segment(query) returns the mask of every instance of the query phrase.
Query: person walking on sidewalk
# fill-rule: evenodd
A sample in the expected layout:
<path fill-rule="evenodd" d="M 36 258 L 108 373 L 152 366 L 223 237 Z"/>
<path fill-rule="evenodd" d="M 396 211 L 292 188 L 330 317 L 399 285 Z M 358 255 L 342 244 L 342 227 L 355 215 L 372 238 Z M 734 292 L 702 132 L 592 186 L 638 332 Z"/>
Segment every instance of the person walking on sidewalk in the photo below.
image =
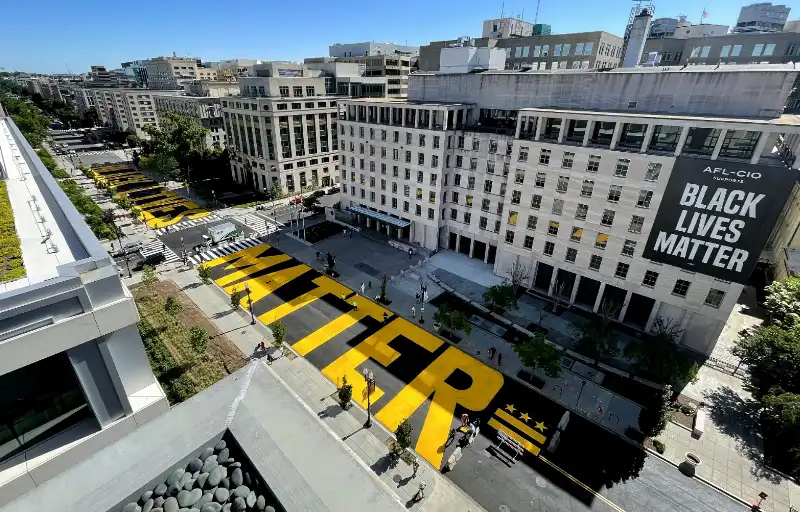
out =
<path fill-rule="evenodd" d="M 412 319 L 414 319 L 416 315 L 416 310 L 415 306 L 412 305 L 411 311 Z"/>
<path fill-rule="evenodd" d="M 365 283 L 362 282 L 360 286 L 360 292 L 363 296 L 365 293 Z"/>
<path fill-rule="evenodd" d="M 357 301 L 353 301 L 352 306 L 355 311 L 358 311 Z"/>
<path fill-rule="evenodd" d="M 501 366 L 502 364 L 502 353 L 499 353 L 498 351 L 497 358 L 497 362 L 498 366 Z"/>

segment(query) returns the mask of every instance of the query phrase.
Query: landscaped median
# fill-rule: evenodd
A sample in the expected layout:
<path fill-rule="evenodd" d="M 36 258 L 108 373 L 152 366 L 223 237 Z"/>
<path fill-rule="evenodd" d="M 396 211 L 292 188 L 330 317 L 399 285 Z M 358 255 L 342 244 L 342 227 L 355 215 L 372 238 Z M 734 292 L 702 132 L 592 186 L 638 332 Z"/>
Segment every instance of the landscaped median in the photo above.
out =
<path fill-rule="evenodd" d="M 26 273 L 23 263 L 20 242 L 15 226 L 13 213 L 8 195 L 7 186 L 6 181 L 0 181 L 0 282 L 12 281 L 24 277 Z"/>
<path fill-rule="evenodd" d="M 151 367 L 173 406 L 187 399 L 242 367 L 246 363 L 236 346 L 210 322 L 198 307 L 171 281 L 157 281 L 151 269 L 147 269 L 142 283 L 133 287 L 132 291 L 140 313 L 139 329 Z"/>

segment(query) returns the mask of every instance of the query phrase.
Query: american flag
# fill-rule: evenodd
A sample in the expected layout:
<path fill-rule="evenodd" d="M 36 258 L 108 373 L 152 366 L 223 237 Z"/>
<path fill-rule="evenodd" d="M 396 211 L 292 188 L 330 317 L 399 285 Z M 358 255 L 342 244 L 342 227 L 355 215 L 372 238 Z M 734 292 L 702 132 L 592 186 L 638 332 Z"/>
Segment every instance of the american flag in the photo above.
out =
<path fill-rule="evenodd" d="M 701 16 L 702 19 L 704 19 L 708 17 L 708 15 L 707 11 L 703 10 Z"/>

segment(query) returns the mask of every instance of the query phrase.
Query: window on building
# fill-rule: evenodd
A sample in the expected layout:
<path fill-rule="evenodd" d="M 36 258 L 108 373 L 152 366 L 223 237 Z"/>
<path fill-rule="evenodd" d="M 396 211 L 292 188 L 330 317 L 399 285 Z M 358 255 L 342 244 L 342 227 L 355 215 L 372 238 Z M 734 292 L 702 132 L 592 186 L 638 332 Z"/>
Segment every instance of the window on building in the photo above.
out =
<path fill-rule="evenodd" d="M 463 156 L 459 155 L 457 155 L 455 160 L 456 164 L 456 168 L 462 168 L 463 164 Z"/>
<path fill-rule="evenodd" d="M 716 308 L 720 307 L 725 295 L 725 292 L 717 289 L 711 288 L 706 298 L 704 304 Z"/>
<path fill-rule="evenodd" d="M 571 241 L 576 242 L 580 242 L 582 238 L 583 228 L 578 226 L 573 226 L 571 230 L 570 239 Z"/>
<path fill-rule="evenodd" d="M 575 153 L 569 152 L 564 152 L 563 158 L 562 161 L 562 168 L 568 169 L 572 169 L 574 160 Z"/>
<path fill-rule="evenodd" d="M 641 233 L 644 223 L 645 218 L 641 216 L 633 215 L 629 227 L 629 231 L 633 233 Z"/>
<path fill-rule="evenodd" d="M 513 244 L 515 232 L 512 230 L 507 230 L 505 236 L 505 243 L 509 244 Z"/>
<path fill-rule="evenodd" d="M 526 249 L 531 250 L 533 246 L 534 237 L 529 235 L 525 235 L 524 240 L 523 247 Z"/>
<path fill-rule="evenodd" d="M 471 195 L 466 195 L 465 198 L 465 206 L 471 208 L 473 205 L 473 196 Z"/>
<path fill-rule="evenodd" d="M 525 162 L 529 159 L 528 158 L 529 147 L 521 147 L 519 152 L 518 159 L 519 162 Z"/>
<path fill-rule="evenodd" d="M 540 188 L 544 187 L 546 180 L 546 173 L 542 172 L 537 172 L 535 181 L 534 186 Z"/>
<path fill-rule="evenodd" d="M 654 182 L 658 180 L 662 166 L 661 163 L 650 162 L 647 169 L 644 177 L 645 181 L 650 181 Z"/>
<path fill-rule="evenodd" d="M 752 56 L 755 57 L 761 56 L 764 48 L 764 44 L 755 44 L 752 51 Z"/>
<path fill-rule="evenodd" d="M 653 288 L 656 284 L 659 274 L 656 272 L 648 270 L 645 273 L 642 284 L 647 287 Z"/>
<path fill-rule="evenodd" d="M 627 177 L 628 170 L 630 163 L 630 159 L 624 159 L 620 158 L 617 162 L 614 177 Z"/>
<path fill-rule="evenodd" d="M 542 197 L 541 195 L 533 195 L 532 197 L 531 204 L 531 208 L 536 210 L 540 209 L 541 205 Z"/>
<path fill-rule="evenodd" d="M 566 193 L 568 189 L 569 179 L 569 177 L 565 176 L 559 176 L 557 183 L 557 192 L 562 193 Z"/>
<path fill-rule="evenodd" d="M 606 248 L 608 240 L 608 234 L 604 233 L 598 233 L 596 236 L 595 243 L 595 247 L 603 250 Z"/>
<path fill-rule="evenodd" d="M 622 279 L 625 279 L 628 273 L 630 266 L 629 264 L 625 263 L 618 263 L 616 269 L 615 273 L 615 277 Z"/>
<path fill-rule="evenodd" d="M 649 208 L 653 195 L 653 191 L 646 190 L 642 190 L 639 194 L 637 201 L 637 207 L 645 208 Z"/>
<path fill-rule="evenodd" d="M 587 168 L 587 172 L 597 172 L 599 168 L 600 160 L 600 156 L 590 155 L 588 161 Z"/>
<path fill-rule="evenodd" d="M 468 225 L 471 223 L 471 213 L 469 212 L 464 212 L 463 217 L 463 222 Z"/>
<path fill-rule="evenodd" d="M 549 221 L 548 230 L 548 235 L 557 236 L 560 224 L 556 221 Z"/>
<path fill-rule="evenodd" d="M 589 269 L 597 271 L 599 271 L 600 268 L 602 263 L 602 257 L 598 255 L 592 255 L 590 259 L 589 268 Z"/>
<path fill-rule="evenodd" d="M 622 186 L 616 185 L 611 185 L 609 188 L 609 192 L 607 198 L 608 202 L 613 202 L 615 203 L 619 201 L 621 194 Z"/>
<path fill-rule="evenodd" d="M 540 165 L 549 165 L 551 154 L 551 150 L 547 149 L 542 149 L 541 148 L 539 161 Z"/>
<path fill-rule="evenodd" d="M 577 249 L 573 248 L 567 248 L 565 257 L 565 261 L 568 262 L 573 263 L 576 261 L 577 255 Z"/>
<path fill-rule="evenodd" d="M 433 147 L 434 149 L 438 149 L 440 146 L 440 136 L 434 136 L 433 139 Z"/>
<path fill-rule="evenodd" d="M 497 152 L 498 144 L 496 140 L 490 140 L 489 148 L 489 152 L 490 154 L 494 154 Z"/>
<path fill-rule="evenodd" d="M 518 216 L 518 212 L 516 211 L 509 211 L 508 213 L 508 217 L 507 222 L 509 225 L 516 226 L 517 224 Z"/>
<path fill-rule="evenodd" d="M 581 189 L 581 196 L 589 198 L 592 197 L 593 191 L 594 186 L 595 182 L 591 180 L 584 180 Z"/>
<path fill-rule="evenodd" d="M 632 257 L 634 256 L 634 253 L 637 242 L 632 240 L 627 240 L 627 238 L 624 242 L 621 253 L 623 256 Z"/>
<path fill-rule="evenodd" d="M 512 193 L 511 204 L 520 204 L 521 198 L 521 191 L 515 190 Z"/>
<path fill-rule="evenodd" d="M 564 201 L 565 200 L 559 199 L 554 199 L 551 213 L 555 215 L 561 215 L 563 211 Z"/>
<path fill-rule="evenodd" d="M 612 226 L 615 215 L 615 211 L 613 210 L 605 209 L 603 212 L 601 220 L 601 224 L 605 225 L 606 226 Z"/>
<path fill-rule="evenodd" d="M 544 245 L 544 249 L 543 254 L 547 256 L 552 256 L 554 252 L 555 244 L 552 242 L 547 241 Z"/>
<path fill-rule="evenodd" d="M 588 212 L 588 205 L 579 203 L 577 206 L 575 218 L 578 220 L 585 220 Z"/>
<path fill-rule="evenodd" d="M 281 97 L 289 97 L 290 93 L 289 92 L 289 87 L 287 86 L 279 86 L 279 93 Z M 284 107 L 285 109 L 285 103 L 284 105 L 283 103 Z M 279 107 L 281 106 L 280 104 Z"/>
<path fill-rule="evenodd" d="M 433 220 L 435 212 L 433 208 L 428 208 L 427 212 L 428 218 L 429 220 Z"/>
<path fill-rule="evenodd" d="M 479 228 L 483 230 L 484 230 L 487 228 L 488 222 L 488 218 L 486 217 L 480 217 L 479 220 Z"/>
<path fill-rule="evenodd" d="M 685 297 L 691 284 L 690 281 L 679 279 L 677 279 L 671 294 L 681 297 Z"/>

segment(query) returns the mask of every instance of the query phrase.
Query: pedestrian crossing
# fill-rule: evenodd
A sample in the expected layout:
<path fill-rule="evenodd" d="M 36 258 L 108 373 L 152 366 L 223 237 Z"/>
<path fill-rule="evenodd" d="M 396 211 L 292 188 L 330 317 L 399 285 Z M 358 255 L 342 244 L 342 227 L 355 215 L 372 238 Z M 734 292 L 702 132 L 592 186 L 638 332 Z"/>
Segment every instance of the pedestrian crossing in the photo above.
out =
<path fill-rule="evenodd" d="M 143 257 L 146 258 L 151 255 L 156 253 L 163 252 L 166 259 L 165 259 L 163 263 L 170 263 L 181 260 L 177 254 L 176 254 L 167 246 L 160 241 L 156 240 L 148 243 L 143 246 L 140 251 Z"/>
<path fill-rule="evenodd" d="M 189 219 L 169 226 L 155 229 L 154 231 L 156 235 L 162 235 L 171 232 L 179 231 L 191 227 L 204 224 L 211 222 L 222 220 L 224 220 L 216 214 L 213 213 L 206 216 L 193 219 Z"/>
<path fill-rule="evenodd" d="M 203 262 L 210 261 L 223 256 L 252 247 L 256 246 L 263 243 L 261 240 L 255 237 L 251 237 L 238 241 L 232 242 L 215 247 L 196 255 L 190 255 L 188 258 L 192 264 L 197 265 Z"/>
<path fill-rule="evenodd" d="M 248 228 L 256 232 L 260 236 L 266 236 L 279 230 L 279 225 L 276 225 L 274 220 L 270 219 L 266 219 L 257 215 L 248 213 L 241 217 L 236 218 Z"/>

